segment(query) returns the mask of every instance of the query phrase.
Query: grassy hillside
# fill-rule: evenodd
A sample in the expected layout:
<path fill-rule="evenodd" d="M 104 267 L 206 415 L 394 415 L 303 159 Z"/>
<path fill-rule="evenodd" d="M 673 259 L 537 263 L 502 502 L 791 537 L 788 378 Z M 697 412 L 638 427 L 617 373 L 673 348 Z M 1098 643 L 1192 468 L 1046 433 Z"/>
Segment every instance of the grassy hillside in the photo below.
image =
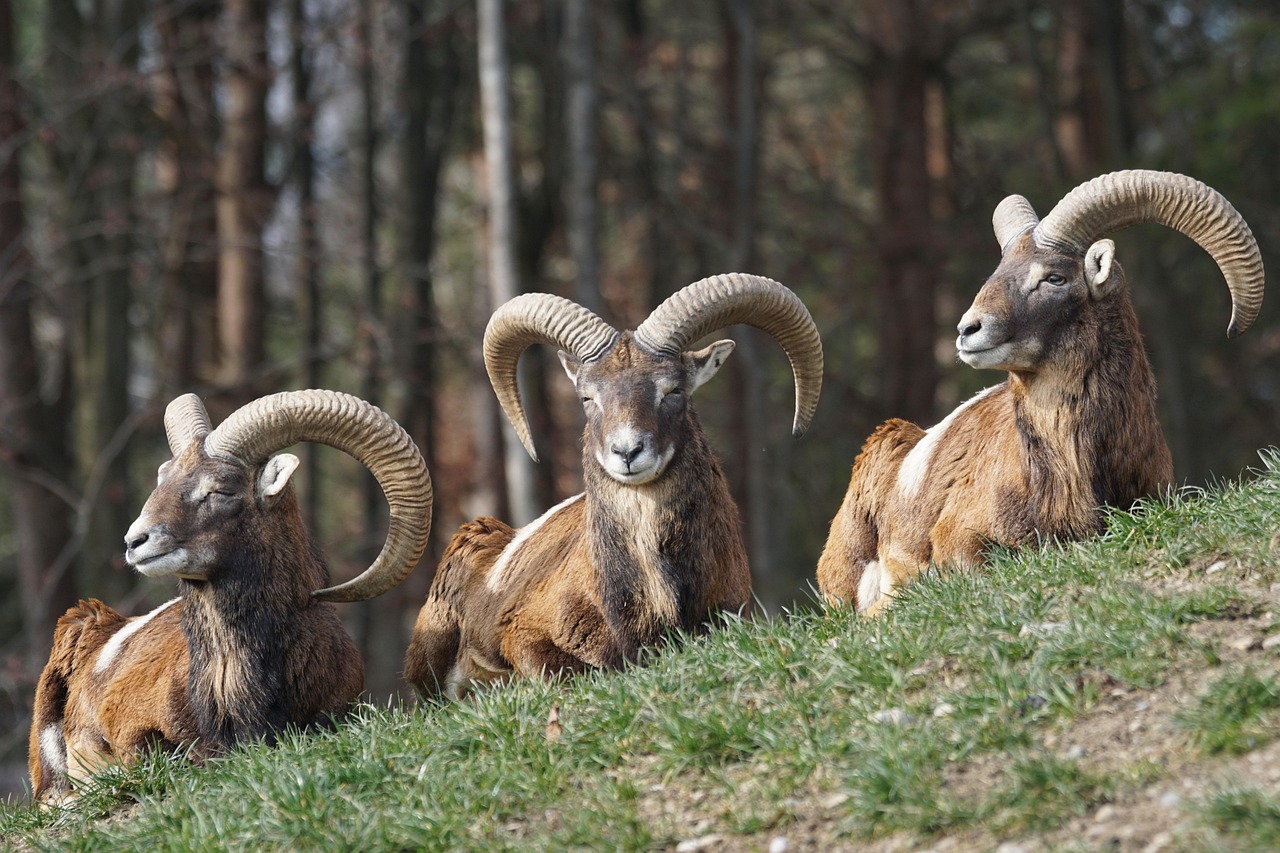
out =
<path fill-rule="evenodd" d="M 987 850 L 1011 840 L 1023 849 L 1280 850 L 1280 456 L 1267 452 L 1264 470 L 1244 482 L 1115 515 L 1101 540 L 998 556 L 988 570 L 922 578 L 881 619 L 868 623 L 847 612 L 794 614 L 773 621 L 732 622 L 708 636 L 664 652 L 647 668 L 554 684 L 518 684 L 442 708 L 363 708 L 337 732 L 287 737 L 279 748 L 249 748 L 200 768 L 155 755 L 130 772 L 113 773 L 75 810 L 40 813 L 18 804 L 0 811 L 0 830 L 12 845 L 43 849 L 215 850 L 272 847 L 312 849 L 904 849 Z"/>

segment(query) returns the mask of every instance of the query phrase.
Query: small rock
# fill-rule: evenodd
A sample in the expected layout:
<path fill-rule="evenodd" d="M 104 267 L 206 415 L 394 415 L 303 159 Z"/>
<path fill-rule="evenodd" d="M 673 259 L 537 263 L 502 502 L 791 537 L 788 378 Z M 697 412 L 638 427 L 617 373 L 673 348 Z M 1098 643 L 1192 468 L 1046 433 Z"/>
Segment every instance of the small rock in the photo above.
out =
<path fill-rule="evenodd" d="M 1271 650 L 1280 647 L 1280 634 L 1273 634 L 1263 639 L 1260 647 L 1264 650 Z"/>
<path fill-rule="evenodd" d="M 955 713 L 956 709 L 952 704 L 946 702 L 942 702 L 933 709 L 932 714 L 935 717 L 944 717 L 949 716 Z M 1278 639 L 1280 639 L 1280 635 L 1276 635 Z"/>
<path fill-rule="evenodd" d="M 997 846 L 996 853 L 1028 853 L 1028 848 L 1023 844 L 1016 842 L 1003 842 Z"/>
<path fill-rule="evenodd" d="M 876 723 L 897 726 L 907 725 L 914 722 L 915 718 L 900 708 L 891 708 L 875 712 L 870 715 L 870 720 Z"/>
<path fill-rule="evenodd" d="M 1116 815 L 1116 809 L 1110 804 L 1105 804 L 1096 811 L 1094 818 L 1096 822 L 1101 823 L 1111 820 Z"/>
<path fill-rule="evenodd" d="M 1074 744 L 1066 752 L 1066 757 L 1073 760 L 1082 758 L 1086 755 L 1086 751 L 1080 744 Z"/>
<path fill-rule="evenodd" d="M 789 849 L 789 842 L 787 838 L 783 836 L 776 836 L 770 840 L 768 848 L 768 853 L 786 853 Z"/>
<path fill-rule="evenodd" d="M 1029 849 L 1026 844 L 1021 844 L 1020 841 L 1006 841 L 996 848 L 996 853 L 1028 853 Z"/>
<path fill-rule="evenodd" d="M 1161 831 L 1154 835 L 1149 842 L 1143 849 L 1143 853 L 1158 853 L 1168 847 L 1172 841 L 1172 834 L 1166 831 Z"/>
<path fill-rule="evenodd" d="M 1206 574 L 1214 574 L 1221 571 L 1227 567 L 1227 561 L 1219 560 L 1209 566 L 1206 570 Z"/>
<path fill-rule="evenodd" d="M 835 809 L 846 802 L 850 799 L 849 795 L 845 793 L 835 793 L 825 798 L 820 805 L 826 810 Z"/>
<path fill-rule="evenodd" d="M 1177 807 L 1182 799 L 1180 794 L 1175 791 L 1168 791 L 1159 798 L 1159 804 L 1164 807 L 1170 809 Z"/>
<path fill-rule="evenodd" d="M 1048 621 L 1039 623 L 1028 623 L 1021 626 L 1019 633 L 1019 637 L 1032 635 L 1037 636 L 1044 636 L 1063 631 L 1068 627 L 1068 623 L 1059 621 Z"/>
<path fill-rule="evenodd" d="M 679 853 L 694 853 L 711 847 L 724 842 L 724 837 L 717 834 L 712 834 L 693 839 L 684 840 L 678 843 L 675 849 Z"/>
<path fill-rule="evenodd" d="M 1244 652 L 1262 648 L 1262 643 L 1259 638 L 1253 635 L 1241 635 L 1227 642 L 1227 647 L 1231 649 Z"/>
<path fill-rule="evenodd" d="M 1141 700 L 1135 703 L 1134 708 L 1134 712 L 1144 712 L 1150 709 L 1152 705 L 1147 701 Z"/>

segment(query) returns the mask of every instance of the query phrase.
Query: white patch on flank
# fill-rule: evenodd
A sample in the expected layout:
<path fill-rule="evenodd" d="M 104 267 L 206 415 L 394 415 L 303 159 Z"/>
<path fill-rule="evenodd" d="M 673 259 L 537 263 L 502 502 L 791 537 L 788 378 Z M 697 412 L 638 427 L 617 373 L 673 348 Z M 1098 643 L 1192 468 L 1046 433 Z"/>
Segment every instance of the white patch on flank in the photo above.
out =
<path fill-rule="evenodd" d="M 497 592 L 502 589 L 505 581 L 505 572 L 514 555 L 535 532 L 539 529 L 556 513 L 584 497 L 584 493 L 579 493 L 561 502 L 530 523 L 521 528 L 504 549 L 491 568 L 486 579 L 486 587 L 491 592 Z"/>
<path fill-rule="evenodd" d="M 41 732 L 39 737 L 41 758 L 46 766 L 57 775 L 66 776 L 67 766 L 65 744 L 60 723 L 54 723 L 45 727 Z"/>
<path fill-rule="evenodd" d="M 957 416 L 1002 386 L 998 385 L 984 389 L 952 411 L 944 420 L 927 430 L 925 434 L 909 452 L 903 460 L 897 478 L 897 488 L 900 495 L 908 499 L 914 498 L 920 487 L 928 470 L 935 447 Z"/>
<path fill-rule="evenodd" d="M 882 592 L 882 580 L 887 580 L 888 572 L 884 571 L 879 561 L 871 560 L 865 565 L 857 589 L 856 607 L 859 612 L 867 610 L 880 599 Z"/>
<path fill-rule="evenodd" d="M 104 645 L 98 657 L 93 670 L 96 675 L 107 669 L 119 653 L 125 642 L 134 634 L 163 611 L 180 600 L 176 598 L 161 605 L 146 615 L 134 618 L 112 636 Z"/>

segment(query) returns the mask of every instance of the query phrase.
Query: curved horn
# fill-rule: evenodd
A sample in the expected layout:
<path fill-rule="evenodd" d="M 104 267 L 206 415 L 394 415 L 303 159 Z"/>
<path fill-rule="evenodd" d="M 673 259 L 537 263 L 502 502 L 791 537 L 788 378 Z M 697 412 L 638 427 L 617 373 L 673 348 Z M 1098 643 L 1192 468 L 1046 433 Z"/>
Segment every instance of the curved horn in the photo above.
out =
<path fill-rule="evenodd" d="M 514 297 L 494 312 L 486 328 L 483 345 L 485 365 L 493 388 L 507 417 L 530 456 L 537 461 L 525 412 L 521 401 L 517 380 L 518 361 L 525 349 L 536 343 L 545 343 L 569 352 L 582 361 L 590 361 L 599 357 L 614 344 L 618 337 L 618 331 L 587 309 L 565 298 L 546 293 L 531 293 Z"/>
<path fill-rule="evenodd" d="M 1036 226 L 1040 221 L 1029 201 L 1021 195 L 1010 195 L 1001 201 L 994 211 L 992 221 L 994 232 L 1003 254 L 1017 237 Z"/>
<path fill-rule="evenodd" d="M 187 448 L 191 441 L 205 437 L 212 428 L 208 414 L 199 397 L 191 392 L 176 398 L 169 403 L 165 411 L 164 422 L 166 434 L 171 453 L 175 456 Z"/>
<path fill-rule="evenodd" d="M 1263 297 L 1264 271 L 1259 249 L 1246 221 L 1220 193 L 1192 178 L 1180 174 L 1143 170 L 1130 170 L 1103 175 L 1078 186 L 1062 199 L 1034 230 L 1037 245 L 1083 253 L 1091 243 L 1110 232 L 1143 222 L 1154 221 L 1175 229 L 1195 241 L 1213 257 L 1227 282 L 1233 305 L 1227 337 L 1233 337 L 1246 330 L 1258 314 Z"/>
<path fill-rule="evenodd" d="M 371 404 L 350 395 L 332 391 L 310 390 L 283 392 L 261 398 L 239 408 L 205 438 L 205 451 L 211 456 L 233 459 L 251 467 L 259 464 L 275 453 L 298 442 L 319 442 L 345 452 L 370 469 L 382 489 L 390 507 L 389 530 L 381 552 L 371 566 L 351 581 L 312 592 L 313 597 L 328 601 L 355 601 L 375 597 L 397 585 L 413 569 L 425 548 L 430 529 L 433 494 L 429 473 L 414 441 L 389 415 Z"/>
<path fill-rule="evenodd" d="M 764 277 L 739 273 L 731 273 L 709 277 L 687 286 L 660 304 L 635 331 L 635 338 L 646 347 L 661 353 L 677 355 L 691 343 L 712 331 L 738 322 L 753 325 L 771 335 L 783 348 L 791 362 L 796 388 L 796 403 L 792 434 L 798 438 L 806 431 L 817 405 L 822 383 L 823 355 L 821 339 L 808 310 L 797 296 L 782 284 Z"/>

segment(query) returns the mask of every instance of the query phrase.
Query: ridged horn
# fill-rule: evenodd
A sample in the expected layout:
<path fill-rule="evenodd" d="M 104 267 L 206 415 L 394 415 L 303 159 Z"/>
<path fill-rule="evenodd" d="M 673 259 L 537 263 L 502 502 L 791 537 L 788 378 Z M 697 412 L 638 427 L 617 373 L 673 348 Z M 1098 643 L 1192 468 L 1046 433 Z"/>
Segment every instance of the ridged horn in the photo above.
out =
<path fill-rule="evenodd" d="M 194 440 L 204 438 L 212 428 L 208 414 L 199 397 L 191 392 L 176 398 L 169 403 L 165 411 L 164 424 L 171 455 L 177 456 Z"/>
<path fill-rule="evenodd" d="M 1006 252 L 1010 245 L 1018 236 L 1032 229 L 1039 223 L 1039 219 L 1030 203 L 1024 196 L 1014 194 L 1003 199 L 994 211 L 992 219 L 993 229 L 1002 253 Z"/>
<path fill-rule="evenodd" d="M 1259 249 L 1246 221 L 1220 193 L 1197 180 L 1181 174 L 1144 170 L 1114 172 L 1092 179 L 1070 191 L 1036 227 L 1034 234 L 1037 245 L 1082 253 L 1095 241 L 1106 234 L 1136 224 L 1154 221 L 1179 231 L 1205 248 L 1219 266 L 1231 294 L 1232 314 L 1227 335 L 1232 338 L 1247 329 L 1259 312 L 1264 290 L 1264 269 Z"/>
<path fill-rule="evenodd" d="M 616 342 L 619 332 L 589 310 L 565 298 L 546 293 L 530 293 L 515 297 L 500 307 L 491 317 L 484 336 L 483 351 L 486 369 L 496 396 L 526 450 L 534 461 L 538 460 L 518 388 L 517 369 L 520 356 L 531 344 L 542 343 L 563 349 L 582 361 L 591 361 L 599 357 Z"/>
<path fill-rule="evenodd" d="M 823 353 L 820 336 L 807 308 L 791 290 L 778 282 L 761 276 L 738 273 L 729 273 L 706 278 L 685 287 L 660 304 L 635 331 L 635 338 L 644 346 L 663 354 L 678 355 L 690 344 L 714 330 L 737 323 L 752 325 L 771 335 L 784 349 L 792 366 L 796 390 L 793 436 L 799 437 L 806 431 L 816 408 L 822 385 Z"/>
<path fill-rule="evenodd" d="M 324 390 L 286 391 L 258 399 L 239 408 L 205 438 L 205 451 L 211 456 L 235 460 L 247 466 L 256 466 L 278 451 L 300 442 L 318 442 L 341 450 L 365 465 L 375 476 L 390 506 L 389 531 L 379 556 L 363 573 L 343 584 L 314 591 L 311 595 L 324 601 L 347 602 L 371 598 L 386 592 L 404 579 L 421 558 L 430 531 L 433 494 L 430 476 L 416 444 L 394 419 L 372 404 L 348 394 Z"/>

